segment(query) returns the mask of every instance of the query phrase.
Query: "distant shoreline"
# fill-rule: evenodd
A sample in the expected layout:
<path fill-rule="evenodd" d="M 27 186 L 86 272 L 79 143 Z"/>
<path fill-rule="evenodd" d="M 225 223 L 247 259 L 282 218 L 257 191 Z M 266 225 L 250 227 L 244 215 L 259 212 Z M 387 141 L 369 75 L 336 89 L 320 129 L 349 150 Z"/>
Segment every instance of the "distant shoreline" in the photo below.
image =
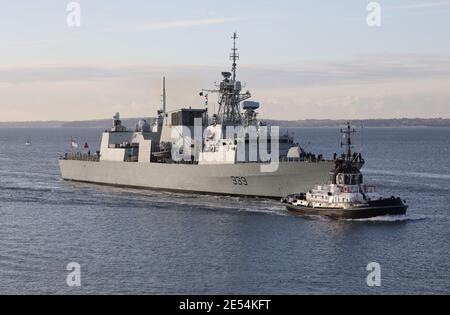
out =
<path fill-rule="evenodd" d="M 419 118 L 414 119 L 406 118 L 398 119 L 373 119 L 351 120 L 324 120 L 314 119 L 290 121 L 282 120 L 262 120 L 266 122 L 270 125 L 280 126 L 282 128 L 335 128 L 344 125 L 348 122 L 356 126 L 362 126 L 366 128 L 397 128 L 420 127 L 428 128 L 445 127 L 450 127 L 450 119 L 442 118 L 429 118 L 431 119 Z M 0 122 L 0 128 L 90 128 L 109 129 L 111 126 L 111 119 L 104 119 L 102 120 L 74 121 L 70 122 L 64 121 L 41 121 L 19 122 Z M 126 118 L 122 120 L 124 124 L 129 127 L 134 127 L 139 118 Z M 155 120 L 152 118 L 144 118 L 150 121 Z"/>

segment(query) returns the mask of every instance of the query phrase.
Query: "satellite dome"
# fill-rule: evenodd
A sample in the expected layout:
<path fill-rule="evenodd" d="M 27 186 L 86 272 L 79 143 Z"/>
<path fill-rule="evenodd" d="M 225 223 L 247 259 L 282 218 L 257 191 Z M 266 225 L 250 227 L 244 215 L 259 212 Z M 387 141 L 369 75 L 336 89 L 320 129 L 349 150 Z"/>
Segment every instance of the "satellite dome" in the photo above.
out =
<path fill-rule="evenodd" d="M 257 110 L 260 106 L 261 105 L 257 102 L 251 101 L 246 101 L 244 102 L 243 103 L 243 109 L 246 110 Z"/>

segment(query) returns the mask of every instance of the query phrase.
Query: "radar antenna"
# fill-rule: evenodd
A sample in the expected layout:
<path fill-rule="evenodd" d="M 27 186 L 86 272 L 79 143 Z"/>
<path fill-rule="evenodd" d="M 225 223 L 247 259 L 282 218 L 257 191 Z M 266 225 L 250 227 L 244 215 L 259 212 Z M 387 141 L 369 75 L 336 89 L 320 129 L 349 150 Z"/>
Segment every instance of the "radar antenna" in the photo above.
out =
<path fill-rule="evenodd" d="M 238 38 L 237 32 L 234 32 L 232 39 L 233 39 L 233 44 L 232 53 L 230 54 L 230 58 L 233 62 L 232 66 L 233 80 L 234 81 L 236 81 L 236 74 L 237 66 L 237 62 L 239 59 L 239 54 L 237 53 L 238 49 L 237 50 L 236 42 Z"/>

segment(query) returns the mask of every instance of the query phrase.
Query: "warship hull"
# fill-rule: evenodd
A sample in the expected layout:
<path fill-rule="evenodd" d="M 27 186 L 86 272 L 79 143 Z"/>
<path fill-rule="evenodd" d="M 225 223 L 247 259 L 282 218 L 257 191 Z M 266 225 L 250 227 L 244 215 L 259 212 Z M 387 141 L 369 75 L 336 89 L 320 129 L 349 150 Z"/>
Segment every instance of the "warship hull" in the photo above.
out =
<path fill-rule="evenodd" d="M 249 163 L 229 165 L 199 165 L 152 163 L 134 163 L 106 161 L 95 162 L 89 161 L 67 160 L 61 159 L 59 163 L 63 180 L 69 181 L 148 189 L 191 193 L 276 198 L 280 198 L 301 191 L 306 191 L 314 184 L 326 181 L 330 172 L 334 167 L 334 162 L 327 161 L 314 163 L 304 162 L 281 162 L 277 171 L 270 173 L 261 172 L 261 163 Z"/>

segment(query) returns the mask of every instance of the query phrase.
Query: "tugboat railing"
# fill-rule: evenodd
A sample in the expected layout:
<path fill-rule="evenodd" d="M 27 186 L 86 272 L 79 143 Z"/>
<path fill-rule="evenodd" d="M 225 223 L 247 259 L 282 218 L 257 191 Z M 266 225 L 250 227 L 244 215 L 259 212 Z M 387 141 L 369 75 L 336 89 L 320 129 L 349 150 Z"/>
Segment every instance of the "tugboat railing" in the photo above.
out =
<path fill-rule="evenodd" d="M 376 186 L 370 185 L 357 185 L 359 186 L 351 185 L 344 185 L 342 189 L 342 191 L 350 193 L 375 193 L 376 191 Z"/>

